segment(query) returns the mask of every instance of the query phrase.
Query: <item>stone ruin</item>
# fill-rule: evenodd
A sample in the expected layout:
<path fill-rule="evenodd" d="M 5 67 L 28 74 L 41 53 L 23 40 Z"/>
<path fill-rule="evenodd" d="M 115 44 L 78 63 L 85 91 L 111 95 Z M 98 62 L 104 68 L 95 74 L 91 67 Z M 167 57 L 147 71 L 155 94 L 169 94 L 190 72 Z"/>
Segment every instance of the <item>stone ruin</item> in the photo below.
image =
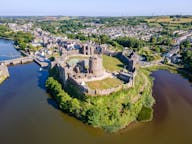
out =
<path fill-rule="evenodd" d="M 89 58 L 89 73 L 91 73 L 96 77 L 102 76 L 104 73 L 103 65 L 103 61 L 101 56 L 93 56 Z"/>
<path fill-rule="evenodd" d="M 63 84 L 66 84 L 66 81 L 70 78 L 75 80 L 78 82 L 83 82 L 84 80 L 93 78 L 102 77 L 105 73 L 105 71 L 103 67 L 102 56 L 98 55 L 93 55 L 89 57 L 85 57 L 85 59 L 81 60 L 74 59 L 72 62 L 62 62 L 58 64 L 60 74 L 60 78 L 63 82 Z M 81 56 L 80 54 L 79 56 Z"/>
<path fill-rule="evenodd" d="M 127 64 L 126 68 L 129 72 L 133 72 L 134 73 L 136 65 L 139 61 L 139 57 L 135 52 L 127 50 L 125 50 L 121 53 L 120 54 L 119 58 L 122 59 L 120 60 Z"/>
<path fill-rule="evenodd" d="M 80 48 L 82 49 L 70 51 L 64 51 L 64 55 L 62 56 L 66 56 L 61 61 L 56 63 L 57 66 L 59 70 L 60 81 L 61 79 L 63 86 L 67 85 L 68 82 L 71 82 L 80 88 L 78 89 L 83 93 L 91 96 L 102 95 L 108 95 L 111 93 L 118 91 L 123 88 L 127 88 L 132 87 L 134 83 L 135 71 L 135 64 L 136 58 L 134 53 L 131 54 L 129 58 L 127 55 L 123 53 L 121 55 L 121 59 L 122 59 L 128 64 L 127 68 L 130 72 L 122 71 L 121 71 L 115 74 L 104 71 L 106 70 L 103 68 L 103 64 L 102 55 L 99 53 L 102 52 L 100 48 L 97 48 L 93 46 L 85 44 L 85 45 Z M 97 89 L 90 89 L 86 84 L 86 82 L 101 80 L 105 79 L 110 77 L 115 78 L 117 78 L 123 81 L 125 83 L 115 88 L 111 88 L 103 90 Z"/>

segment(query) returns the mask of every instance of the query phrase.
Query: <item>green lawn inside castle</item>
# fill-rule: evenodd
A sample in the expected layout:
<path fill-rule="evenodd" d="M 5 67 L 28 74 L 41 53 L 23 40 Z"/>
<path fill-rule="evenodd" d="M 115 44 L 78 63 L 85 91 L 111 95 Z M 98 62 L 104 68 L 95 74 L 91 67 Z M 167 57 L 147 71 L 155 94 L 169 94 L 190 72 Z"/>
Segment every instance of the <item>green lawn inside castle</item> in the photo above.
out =
<path fill-rule="evenodd" d="M 70 115 L 75 117 L 85 123 L 94 127 L 101 128 L 108 132 L 115 132 L 126 127 L 132 122 L 138 121 L 141 122 L 151 121 L 153 117 L 153 111 L 152 107 L 154 103 L 154 100 L 152 96 L 152 80 L 150 76 L 150 72 L 144 69 L 138 67 L 137 72 L 134 77 L 133 81 L 134 85 L 131 87 L 124 87 L 107 95 L 96 95 L 92 96 L 82 92 L 79 87 L 79 86 L 74 84 L 73 82 L 69 81 L 64 86 L 59 77 L 59 69 L 55 65 L 49 72 L 50 77 L 48 79 L 46 83 L 47 91 L 50 93 L 57 103 L 60 109 Z M 106 89 L 116 87 L 124 83 L 122 80 L 114 78 L 107 78 L 105 79 L 87 82 L 85 83 L 92 89 Z M 118 71 L 122 71 L 124 68 L 124 63 L 115 57 L 103 55 L 103 66 L 106 70 L 114 73 Z"/>

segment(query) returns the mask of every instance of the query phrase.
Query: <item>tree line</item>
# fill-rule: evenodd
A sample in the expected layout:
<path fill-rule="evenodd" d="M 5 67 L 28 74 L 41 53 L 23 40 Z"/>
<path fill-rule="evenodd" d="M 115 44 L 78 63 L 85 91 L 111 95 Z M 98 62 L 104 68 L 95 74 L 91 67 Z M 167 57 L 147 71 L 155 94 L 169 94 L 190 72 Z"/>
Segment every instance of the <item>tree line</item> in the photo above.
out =
<path fill-rule="evenodd" d="M 34 40 L 34 36 L 31 33 L 18 31 L 19 32 L 14 32 L 11 30 L 5 25 L 0 25 L 0 37 L 9 38 L 13 40 L 14 40 L 15 45 L 18 45 L 21 49 L 25 50 L 24 49 L 28 47 L 29 48 L 33 47 L 29 44 L 29 43 L 33 41 Z"/>
<path fill-rule="evenodd" d="M 187 70 L 192 71 L 192 45 L 189 40 L 187 40 L 183 42 L 180 44 L 182 59 L 182 63 Z"/>

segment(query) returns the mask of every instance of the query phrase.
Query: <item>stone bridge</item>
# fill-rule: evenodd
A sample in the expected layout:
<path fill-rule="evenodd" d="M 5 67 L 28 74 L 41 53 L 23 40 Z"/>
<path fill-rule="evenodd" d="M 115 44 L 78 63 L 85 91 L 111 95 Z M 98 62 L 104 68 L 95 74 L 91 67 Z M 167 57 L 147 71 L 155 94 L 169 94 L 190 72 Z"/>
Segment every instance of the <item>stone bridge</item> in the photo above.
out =
<path fill-rule="evenodd" d="M 9 60 L 0 61 L 0 64 L 6 65 L 6 66 L 20 64 L 26 63 L 33 62 L 33 58 L 29 56 L 25 57 L 23 57 Z"/>

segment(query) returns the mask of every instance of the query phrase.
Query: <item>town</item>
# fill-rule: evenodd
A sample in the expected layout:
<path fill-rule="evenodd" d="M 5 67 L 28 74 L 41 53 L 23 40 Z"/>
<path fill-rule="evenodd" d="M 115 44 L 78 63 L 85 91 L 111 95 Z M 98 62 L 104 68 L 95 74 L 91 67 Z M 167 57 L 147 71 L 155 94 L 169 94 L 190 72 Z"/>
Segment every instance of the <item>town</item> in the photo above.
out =
<path fill-rule="evenodd" d="M 105 129 L 106 131 L 115 132 L 125 127 L 133 121 L 147 122 L 152 120 L 153 116 L 153 106 L 156 102 L 152 96 L 152 90 L 153 82 L 150 76 L 151 72 L 155 69 L 167 69 L 182 73 L 189 74 L 192 68 L 192 55 L 191 51 L 192 41 L 192 28 L 191 23 L 183 23 L 181 22 L 191 17 L 184 18 L 175 16 L 174 18 L 168 17 L 155 17 L 117 18 L 113 17 L 105 18 L 100 17 L 94 18 L 85 17 L 73 18 L 63 18 L 59 17 L 45 18 L 38 20 L 38 18 L 19 19 L 9 22 L 9 19 L 1 18 L 0 23 L 1 38 L 13 40 L 15 47 L 22 55 L 22 57 L 0 61 L 0 83 L 11 77 L 7 66 L 35 62 L 40 66 L 40 70 L 46 70 L 49 74 L 44 85 L 55 101 L 61 110 L 92 126 Z M 161 20 L 167 19 L 171 22 L 156 22 L 160 19 Z"/>
<path fill-rule="evenodd" d="M 95 26 L 89 27 L 80 31 L 81 32 L 88 36 L 88 35 L 92 34 L 101 35 L 107 35 L 112 39 L 114 39 L 120 37 L 134 37 L 138 39 L 146 40 L 146 41 L 150 40 L 151 36 L 152 36 L 157 33 L 163 30 L 161 29 L 163 28 L 155 27 L 151 28 L 146 25 L 147 24 L 142 24 L 134 26 L 122 26 L 104 27 L 102 24 L 98 25 L 98 24 Z"/>
<path fill-rule="evenodd" d="M 29 33 L 34 37 L 30 44 L 33 49 L 25 48 L 23 52 L 27 56 L 31 56 L 29 57 L 34 58 L 30 60 L 29 59 L 25 61 L 28 62 L 34 59 L 41 66 L 48 66 L 50 63 L 50 58 L 57 59 L 61 59 L 63 51 L 71 51 L 78 50 L 84 46 L 84 45 L 88 45 L 88 47 L 92 47 L 104 49 L 102 52 L 110 54 L 110 53 L 119 52 L 110 48 L 112 47 L 109 43 L 101 44 L 96 42 L 88 41 L 82 41 L 78 39 L 70 39 L 66 37 L 55 35 L 47 31 L 42 30 L 40 27 L 36 27 L 32 22 L 24 24 L 10 23 L 1 23 L 0 25 L 5 25 L 14 32 L 18 32 Z M 105 26 L 105 24 L 99 24 L 91 22 L 84 25 L 91 26 L 84 29 L 78 30 L 86 36 L 93 35 L 107 35 L 111 39 L 115 39 L 121 37 L 133 37 L 139 40 L 150 41 L 155 36 L 161 38 L 161 34 L 163 30 L 164 30 L 162 26 L 154 27 L 150 27 L 143 23 L 138 24 L 140 25 L 130 26 Z M 149 62 L 143 61 L 146 55 L 141 52 L 139 60 L 141 65 L 150 65 L 153 63 L 161 62 L 165 62 L 169 63 L 176 64 L 182 63 L 181 49 L 180 48 L 182 43 L 189 40 L 189 43 L 192 43 L 192 30 L 191 29 L 187 30 L 176 30 L 172 32 L 172 34 L 178 36 L 172 39 L 172 47 L 167 48 L 167 46 L 161 46 L 166 48 L 165 53 L 161 54 L 159 59 L 153 62 Z"/>

